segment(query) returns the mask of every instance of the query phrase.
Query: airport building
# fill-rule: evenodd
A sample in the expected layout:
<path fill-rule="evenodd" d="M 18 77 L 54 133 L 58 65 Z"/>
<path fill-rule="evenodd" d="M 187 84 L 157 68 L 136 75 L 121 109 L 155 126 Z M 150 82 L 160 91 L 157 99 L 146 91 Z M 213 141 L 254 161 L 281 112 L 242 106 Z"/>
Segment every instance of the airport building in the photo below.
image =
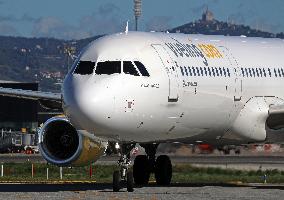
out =
<path fill-rule="evenodd" d="M 0 151 L 4 152 L 8 148 L 16 148 L 27 145 L 35 145 L 36 141 L 36 135 L 39 125 L 45 122 L 49 118 L 62 112 L 62 110 L 58 111 L 51 110 L 43 107 L 38 101 L 34 100 L 3 96 L 0 95 L 0 129 L 1 133 L 0 142 Z M 38 91 L 38 83 L 24 83 L 20 82 L 0 81 L 0 87 L 7 88 L 20 89 L 27 90 Z"/>
<path fill-rule="evenodd" d="M 39 110 L 38 102 L 33 100 L 15 98 L 13 97 L 0 96 L 0 129 L 16 131 L 24 130 L 31 132 L 37 131 L 38 123 L 38 108 Z M 0 87 L 18 89 L 38 91 L 38 83 L 26 83 L 12 82 L 0 81 Z"/>

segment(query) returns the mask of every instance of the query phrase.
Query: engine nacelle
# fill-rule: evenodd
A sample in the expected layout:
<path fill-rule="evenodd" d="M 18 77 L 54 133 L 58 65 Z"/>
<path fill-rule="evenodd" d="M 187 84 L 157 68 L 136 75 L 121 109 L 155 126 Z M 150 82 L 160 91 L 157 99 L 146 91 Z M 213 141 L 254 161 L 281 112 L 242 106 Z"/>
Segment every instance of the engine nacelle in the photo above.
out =
<path fill-rule="evenodd" d="M 49 163 L 60 166 L 77 166 L 86 165 L 96 161 L 104 152 L 106 148 L 106 143 L 95 139 L 96 138 L 84 131 L 79 131 L 70 123 L 68 119 L 61 117 L 53 117 L 46 122 L 41 129 L 39 133 L 39 148 L 42 155 Z"/>
<path fill-rule="evenodd" d="M 282 100 L 275 97 L 254 97 L 247 102 L 244 107 L 239 114 L 233 125 L 232 130 L 240 136 L 247 139 L 252 142 L 262 142 L 266 140 L 268 136 L 266 127 L 266 123 L 269 116 L 269 109 L 270 105 L 282 105 L 283 101 Z"/>

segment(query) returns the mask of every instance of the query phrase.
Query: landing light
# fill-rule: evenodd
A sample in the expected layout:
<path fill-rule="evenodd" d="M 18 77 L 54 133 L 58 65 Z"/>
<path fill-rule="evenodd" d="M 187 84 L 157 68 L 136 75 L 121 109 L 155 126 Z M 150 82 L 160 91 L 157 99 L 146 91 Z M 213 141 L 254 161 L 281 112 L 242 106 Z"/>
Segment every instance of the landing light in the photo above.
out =
<path fill-rule="evenodd" d="M 120 149 L 120 146 L 117 142 L 115 145 L 115 149 L 118 149 L 116 150 Z"/>

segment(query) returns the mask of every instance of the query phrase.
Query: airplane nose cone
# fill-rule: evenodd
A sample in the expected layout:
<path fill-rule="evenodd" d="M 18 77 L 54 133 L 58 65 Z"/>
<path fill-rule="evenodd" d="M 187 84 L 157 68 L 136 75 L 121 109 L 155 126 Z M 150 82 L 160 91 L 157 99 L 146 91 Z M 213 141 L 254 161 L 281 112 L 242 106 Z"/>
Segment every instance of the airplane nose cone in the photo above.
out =
<path fill-rule="evenodd" d="M 108 84 L 109 82 L 103 79 L 94 81 L 90 76 L 89 78 L 80 76 L 74 76 L 68 80 L 64 81 L 64 86 L 66 87 L 66 91 L 64 91 L 64 97 L 66 112 L 70 117 L 72 122 L 76 125 L 78 125 L 81 127 L 87 127 L 91 129 L 93 128 L 92 125 L 104 124 L 106 119 L 110 117 L 113 111 L 114 107 L 114 96 Z"/>
<path fill-rule="evenodd" d="M 65 79 L 63 85 L 63 92 L 62 90 L 64 104 L 63 107 L 67 115 L 69 114 L 71 108 L 74 109 L 76 104 L 77 104 L 80 90 L 86 83 L 88 81 L 87 77 L 82 77 L 84 76 L 79 77 L 79 76 L 77 77 L 71 74 L 69 74 Z"/>

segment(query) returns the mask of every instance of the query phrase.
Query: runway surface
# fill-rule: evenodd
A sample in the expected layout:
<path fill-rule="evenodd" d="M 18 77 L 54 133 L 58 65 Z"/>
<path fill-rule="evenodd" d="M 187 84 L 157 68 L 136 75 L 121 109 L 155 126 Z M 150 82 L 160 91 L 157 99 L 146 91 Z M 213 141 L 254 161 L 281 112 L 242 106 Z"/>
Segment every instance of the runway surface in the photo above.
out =
<path fill-rule="evenodd" d="M 155 185 L 150 185 L 146 187 L 136 188 L 133 193 L 129 193 L 124 189 L 120 192 L 116 193 L 112 192 L 111 184 L 83 184 L 61 185 L 52 185 L 28 184 L 24 185 L 14 184 L 9 185 L 7 184 L 0 184 L 0 199 L 12 200 L 19 199 L 75 199 L 113 199 L 117 200 L 132 199 L 138 200 L 149 199 L 153 200 L 164 199 L 175 199 L 173 200 L 186 199 L 197 200 L 202 199 L 211 200 L 228 199 L 232 200 L 239 199 L 278 200 L 283 199 L 284 191 L 284 186 L 280 185 L 262 185 L 254 184 L 246 186 L 227 184 L 173 184 L 168 187 L 159 187 Z"/>

